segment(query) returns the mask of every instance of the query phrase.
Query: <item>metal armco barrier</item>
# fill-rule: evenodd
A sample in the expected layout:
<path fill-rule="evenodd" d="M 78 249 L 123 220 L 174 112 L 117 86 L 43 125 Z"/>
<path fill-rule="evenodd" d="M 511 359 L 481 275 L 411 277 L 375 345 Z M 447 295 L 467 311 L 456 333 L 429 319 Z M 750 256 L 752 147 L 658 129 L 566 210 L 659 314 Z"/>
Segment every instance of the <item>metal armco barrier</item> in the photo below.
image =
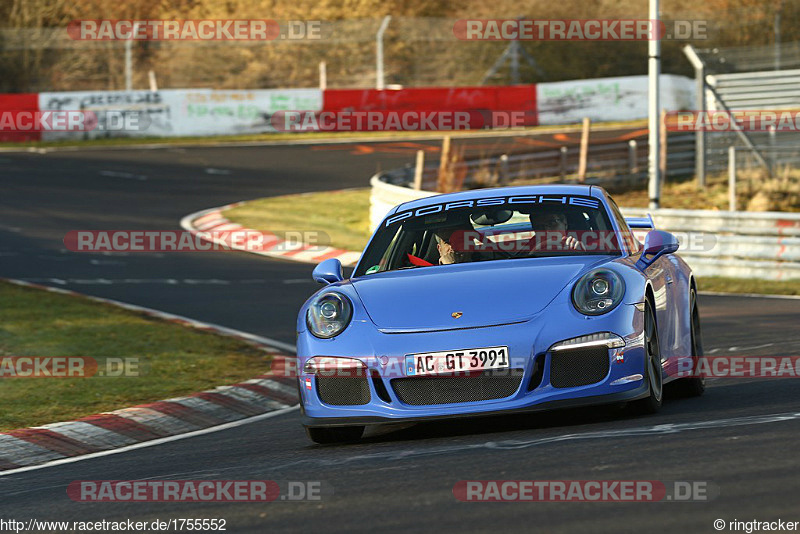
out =
<path fill-rule="evenodd" d="M 800 279 L 800 213 L 770 212 L 732 212 L 726 211 L 660 209 L 651 212 L 657 228 L 675 233 L 682 244 L 679 254 L 684 258 L 698 276 L 720 276 L 774 280 Z M 621 208 L 625 216 L 644 216 L 649 210 L 633 208 Z M 710 247 L 689 243 L 695 236 L 708 236 Z"/>
<path fill-rule="evenodd" d="M 637 208 L 622 208 L 624 215 L 630 217 L 639 217 L 652 213 L 657 228 L 675 233 L 681 242 L 679 253 L 692 268 L 697 276 L 719 276 L 773 280 L 800 279 L 800 213 L 768 212 L 729 212 L 723 211 L 662 209 L 653 211 Z M 413 176 L 413 169 L 395 169 L 374 175 L 371 180 L 370 221 L 373 229 L 379 224 L 390 209 L 401 203 L 437 194 L 431 191 L 416 191 L 406 186 Z"/>

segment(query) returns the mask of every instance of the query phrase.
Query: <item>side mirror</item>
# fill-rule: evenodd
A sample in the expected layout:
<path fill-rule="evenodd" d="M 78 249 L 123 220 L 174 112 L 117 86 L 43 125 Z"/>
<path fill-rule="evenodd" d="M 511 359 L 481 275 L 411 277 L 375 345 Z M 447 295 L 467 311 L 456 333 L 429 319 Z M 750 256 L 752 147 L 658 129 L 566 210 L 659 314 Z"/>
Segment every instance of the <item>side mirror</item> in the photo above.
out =
<path fill-rule="evenodd" d="M 676 237 L 672 234 L 664 231 L 656 230 L 649 231 L 645 238 L 644 249 L 639 260 L 637 261 L 636 265 L 642 272 L 646 269 L 662 255 L 676 252 L 679 247 L 679 243 Z"/>
<path fill-rule="evenodd" d="M 343 280 L 343 274 L 342 265 L 339 259 L 333 258 L 322 262 L 315 267 L 312 273 L 312 278 L 317 282 L 324 284 L 331 284 Z"/>

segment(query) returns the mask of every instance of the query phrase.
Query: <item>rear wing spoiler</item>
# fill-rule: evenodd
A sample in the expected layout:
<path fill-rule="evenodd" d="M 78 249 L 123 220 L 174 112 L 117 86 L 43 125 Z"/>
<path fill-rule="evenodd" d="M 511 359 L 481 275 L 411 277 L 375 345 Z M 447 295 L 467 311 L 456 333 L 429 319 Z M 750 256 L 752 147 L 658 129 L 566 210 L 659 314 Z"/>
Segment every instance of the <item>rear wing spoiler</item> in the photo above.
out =
<path fill-rule="evenodd" d="M 625 217 L 625 221 L 632 230 L 645 230 L 649 231 L 655 229 L 655 225 L 652 216 L 648 213 L 646 217 Z"/>

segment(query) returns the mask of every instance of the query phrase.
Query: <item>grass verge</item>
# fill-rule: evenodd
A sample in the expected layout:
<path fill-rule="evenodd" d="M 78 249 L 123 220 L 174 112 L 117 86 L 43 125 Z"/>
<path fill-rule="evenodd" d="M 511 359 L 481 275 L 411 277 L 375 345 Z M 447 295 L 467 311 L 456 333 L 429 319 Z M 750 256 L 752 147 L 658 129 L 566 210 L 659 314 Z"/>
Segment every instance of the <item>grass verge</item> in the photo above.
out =
<path fill-rule="evenodd" d="M 99 146 L 104 147 L 148 145 L 202 145 L 232 143 L 261 143 L 291 141 L 331 141 L 352 139 L 356 141 L 363 138 L 384 138 L 388 141 L 398 139 L 429 137 L 435 139 L 448 135 L 454 138 L 459 137 L 489 136 L 493 133 L 501 135 L 519 135 L 534 134 L 550 131 L 580 131 L 581 124 L 569 124 L 567 125 L 551 125 L 505 130 L 485 130 L 481 129 L 458 131 L 385 131 L 369 132 L 365 131 L 341 132 L 316 132 L 294 133 L 284 132 L 223 136 L 207 136 L 177 137 L 105 138 L 81 140 L 47 141 L 33 141 L 17 143 L 0 142 L 0 148 L 44 148 L 77 147 L 82 148 Z M 599 123 L 595 126 L 606 128 L 622 128 L 642 126 L 646 121 L 635 120 Z"/>
<path fill-rule="evenodd" d="M 314 193 L 259 199 L 225 212 L 227 218 L 250 228 L 277 233 L 288 231 L 304 231 L 325 233 L 330 239 L 329 244 L 335 247 L 358 251 L 363 250 L 369 237 L 369 188 L 333 192 Z M 716 277 L 698 278 L 700 291 L 766 294 L 800 295 L 800 280 L 788 281 L 772 281 Z M 664 197 L 668 207 L 683 207 L 702 210 L 700 194 L 691 196 L 695 184 L 671 184 L 672 189 L 666 189 Z M 647 207 L 648 202 L 646 193 L 631 192 L 613 195 L 620 205 L 628 207 Z M 673 199 L 674 205 L 670 205 L 669 199 Z"/>
<path fill-rule="evenodd" d="M 752 279 L 747 279 L 720 277 L 698 277 L 698 290 L 703 291 L 733 293 L 767 294 L 786 295 L 800 295 L 800 280 L 775 281 Z"/>
<path fill-rule="evenodd" d="M 248 379 L 267 372 L 270 360 L 264 351 L 236 339 L 193 329 L 87 299 L 0 282 L 0 357 L 15 356 L 87 356 L 102 360 L 106 358 L 139 358 L 139 376 L 120 377 L 98 376 L 83 378 L 1 378 L 0 397 L 0 431 L 61 421 L 186 394 Z"/>
<path fill-rule="evenodd" d="M 283 237 L 286 232 L 315 232 L 319 237 L 316 244 L 329 245 L 348 250 L 363 250 L 369 237 L 369 189 L 350 189 L 339 191 L 314 193 L 264 198 L 248 202 L 244 205 L 227 210 L 224 214 L 227 218 L 250 228 L 274 233 Z"/>

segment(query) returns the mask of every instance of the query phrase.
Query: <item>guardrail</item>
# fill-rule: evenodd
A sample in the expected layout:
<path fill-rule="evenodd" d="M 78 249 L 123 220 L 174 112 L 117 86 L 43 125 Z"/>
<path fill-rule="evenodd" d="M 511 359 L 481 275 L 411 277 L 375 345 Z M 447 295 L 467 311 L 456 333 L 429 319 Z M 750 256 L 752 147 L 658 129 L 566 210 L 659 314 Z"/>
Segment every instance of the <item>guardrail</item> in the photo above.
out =
<path fill-rule="evenodd" d="M 657 228 L 675 233 L 682 245 L 679 253 L 692 268 L 697 276 L 720 276 L 777 280 L 800 279 L 800 213 L 768 212 L 737 212 L 725 211 L 660 209 L 651 211 Z M 644 216 L 650 210 L 633 208 L 621 208 L 625 216 Z"/>
<path fill-rule="evenodd" d="M 682 245 L 679 253 L 692 268 L 697 276 L 720 276 L 777 280 L 800 279 L 800 213 L 768 212 L 731 212 L 727 211 L 663 209 L 650 211 L 636 208 L 622 208 L 623 214 L 630 217 L 641 217 L 651 212 L 657 228 L 675 233 Z M 405 186 L 413 181 L 413 169 L 405 168 L 379 173 L 370 179 L 371 189 L 370 219 L 372 228 L 376 228 L 388 211 L 397 204 L 437 194 L 431 191 L 415 190 Z"/>

